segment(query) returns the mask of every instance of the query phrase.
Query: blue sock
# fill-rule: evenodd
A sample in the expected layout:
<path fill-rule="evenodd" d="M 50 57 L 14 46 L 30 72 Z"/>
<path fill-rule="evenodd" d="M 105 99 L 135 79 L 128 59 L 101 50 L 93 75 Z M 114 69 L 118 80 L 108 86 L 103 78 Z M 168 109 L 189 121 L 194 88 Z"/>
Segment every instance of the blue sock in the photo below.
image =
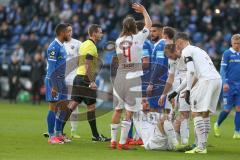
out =
<path fill-rule="evenodd" d="M 229 113 L 230 112 L 222 111 L 221 112 L 218 118 L 218 119 L 217 123 L 219 127 L 224 120 L 225 120 Z"/>
<path fill-rule="evenodd" d="M 240 112 L 236 112 L 235 117 L 235 131 L 240 132 Z"/>
<path fill-rule="evenodd" d="M 56 118 L 56 122 L 55 126 L 56 136 L 58 136 L 62 135 L 63 120 L 61 118 L 61 113 L 62 111 L 61 110 L 57 112 Z"/>
<path fill-rule="evenodd" d="M 48 131 L 50 137 L 54 135 L 54 131 L 55 121 L 55 112 L 51 110 L 49 110 L 48 113 L 47 117 Z"/>
<path fill-rule="evenodd" d="M 131 126 L 128 134 L 128 138 L 131 138 L 132 140 L 133 136 L 133 123 L 131 123 Z"/>

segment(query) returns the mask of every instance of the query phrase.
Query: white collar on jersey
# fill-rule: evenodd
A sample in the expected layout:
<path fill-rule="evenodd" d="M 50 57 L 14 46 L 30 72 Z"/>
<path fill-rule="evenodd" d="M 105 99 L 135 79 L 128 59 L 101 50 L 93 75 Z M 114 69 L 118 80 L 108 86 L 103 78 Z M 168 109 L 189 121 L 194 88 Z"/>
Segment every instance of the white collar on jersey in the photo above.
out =
<path fill-rule="evenodd" d="M 236 51 L 231 47 L 229 50 L 233 53 L 236 53 Z"/>
<path fill-rule="evenodd" d="M 161 41 L 165 41 L 165 39 L 160 39 L 155 43 L 154 44 L 154 49 Z"/>
<path fill-rule="evenodd" d="M 56 37 L 55 40 L 60 44 L 58 45 L 63 46 L 63 42 L 62 44 Z"/>

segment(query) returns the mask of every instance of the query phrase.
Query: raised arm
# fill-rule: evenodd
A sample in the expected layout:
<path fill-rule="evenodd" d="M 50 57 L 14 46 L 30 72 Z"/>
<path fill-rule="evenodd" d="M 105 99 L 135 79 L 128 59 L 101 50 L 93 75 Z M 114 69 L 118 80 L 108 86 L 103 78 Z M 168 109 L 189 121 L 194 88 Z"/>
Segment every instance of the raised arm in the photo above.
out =
<path fill-rule="evenodd" d="M 152 22 L 150 17 L 147 11 L 144 6 L 138 3 L 134 3 L 133 2 L 132 7 L 135 11 L 135 12 L 140 13 L 142 13 L 144 17 L 144 20 L 145 24 L 144 28 L 146 28 L 150 30 L 151 26 L 152 26 Z"/>

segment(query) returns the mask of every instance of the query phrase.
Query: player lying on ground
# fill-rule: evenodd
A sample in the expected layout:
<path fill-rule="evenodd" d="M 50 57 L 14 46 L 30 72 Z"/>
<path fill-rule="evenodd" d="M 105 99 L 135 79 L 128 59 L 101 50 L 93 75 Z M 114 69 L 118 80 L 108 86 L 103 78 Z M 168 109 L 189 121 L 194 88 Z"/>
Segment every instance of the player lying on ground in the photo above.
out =
<path fill-rule="evenodd" d="M 149 112 L 147 105 L 144 105 L 143 110 L 144 111 L 135 112 L 133 116 L 133 121 L 137 131 L 139 135 L 142 139 L 144 144 L 144 148 L 147 150 L 169 150 L 171 151 L 184 150 L 189 146 L 183 146 L 179 145 L 175 131 L 171 121 L 169 120 L 167 115 L 161 114 L 163 116 L 160 116 L 160 113 L 157 113 Z"/>

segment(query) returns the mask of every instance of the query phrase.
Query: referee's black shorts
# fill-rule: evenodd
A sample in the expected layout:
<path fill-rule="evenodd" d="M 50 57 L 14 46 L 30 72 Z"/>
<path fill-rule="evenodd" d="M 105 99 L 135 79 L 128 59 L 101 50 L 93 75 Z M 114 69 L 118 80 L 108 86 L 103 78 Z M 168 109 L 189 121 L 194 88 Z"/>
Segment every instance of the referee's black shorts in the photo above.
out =
<path fill-rule="evenodd" d="M 96 103 L 96 90 L 89 88 L 90 82 L 87 76 L 83 75 L 76 75 L 73 82 L 72 93 L 71 99 L 79 103 L 83 102 L 82 101 L 87 105 L 91 105 Z"/>

